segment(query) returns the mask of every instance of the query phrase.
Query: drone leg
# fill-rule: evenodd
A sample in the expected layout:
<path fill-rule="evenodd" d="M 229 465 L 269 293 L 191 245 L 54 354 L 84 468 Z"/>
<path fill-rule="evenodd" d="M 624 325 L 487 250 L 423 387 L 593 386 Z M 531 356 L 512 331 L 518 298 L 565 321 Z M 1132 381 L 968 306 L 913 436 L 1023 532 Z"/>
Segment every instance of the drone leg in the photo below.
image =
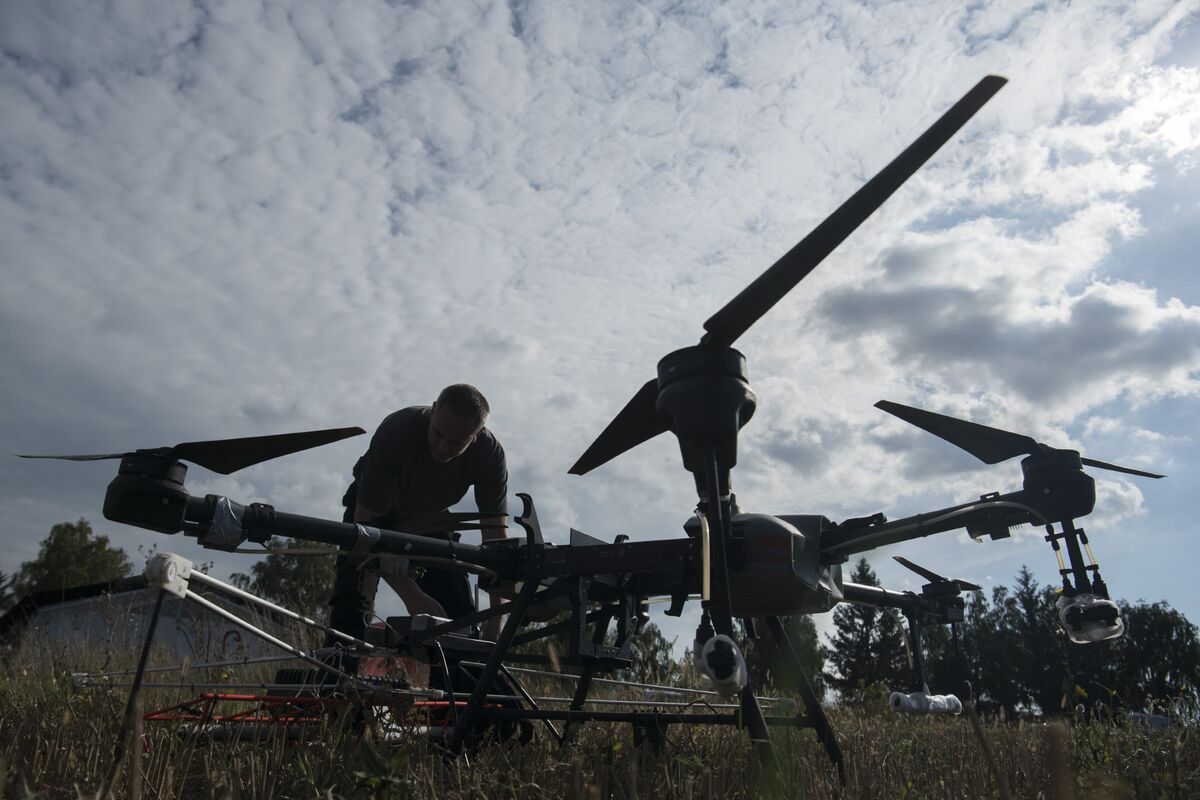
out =
<path fill-rule="evenodd" d="M 733 618 L 727 564 L 726 548 L 732 532 L 728 506 L 721 498 L 716 447 L 709 446 L 705 454 L 704 462 L 707 496 L 704 509 L 714 535 L 710 542 L 711 586 L 711 599 L 704 604 L 712 617 L 715 633 L 733 637 Z M 749 680 L 741 692 L 741 714 L 752 741 L 757 744 L 764 764 L 773 771 L 779 767 L 764 716 L 756 698 L 752 684 Z"/>
<path fill-rule="evenodd" d="M 841 781 L 845 785 L 844 759 L 834 731 L 806 675 L 800 660 L 787 634 L 781 619 L 777 616 L 766 617 L 767 626 L 779 647 L 790 659 L 793 670 L 795 683 L 800 692 L 807 709 L 807 716 L 819 740 L 825 748 L 829 757 L 836 767 Z"/>
<path fill-rule="evenodd" d="M 573 712 L 582 710 L 587 698 L 596 669 L 596 662 L 593 658 L 585 662 L 571 703 L 569 707 Z M 612 616 L 611 612 L 603 615 L 596 621 L 592 639 L 594 645 L 603 644 Z M 562 741 L 564 744 L 581 722 L 568 719 L 564 726 Z"/>
<path fill-rule="evenodd" d="M 920 626 L 914 615 L 908 615 L 907 618 L 913 663 L 914 677 L 916 682 L 915 691 L 929 692 L 928 684 L 925 670 L 920 633 Z"/>
<path fill-rule="evenodd" d="M 473 725 L 486 697 L 491 688 L 519 626 L 524 620 L 526 611 L 539 587 L 538 580 L 527 580 L 513 603 L 507 620 L 477 680 L 467 705 L 459 717 L 450 741 L 450 749 L 456 752 L 460 751 L 466 736 Z M 456 699 L 452 696 L 451 703 Z"/>
<path fill-rule="evenodd" d="M 1075 528 L 1072 520 L 1064 520 L 1061 525 L 1062 529 L 1060 533 L 1055 533 L 1052 525 L 1047 525 L 1047 531 L 1046 540 L 1050 542 L 1059 559 L 1060 569 L 1064 582 L 1064 589 L 1071 590 L 1069 578 L 1073 577 L 1075 583 L 1072 594 L 1079 592 L 1091 592 L 1092 588 L 1089 580 L 1088 573 L 1079 544 L 1078 536 L 1081 532 Z M 1059 538 L 1064 540 L 1070 564 L 1070 568 L 1063 565 L 1058 542 Z"/>

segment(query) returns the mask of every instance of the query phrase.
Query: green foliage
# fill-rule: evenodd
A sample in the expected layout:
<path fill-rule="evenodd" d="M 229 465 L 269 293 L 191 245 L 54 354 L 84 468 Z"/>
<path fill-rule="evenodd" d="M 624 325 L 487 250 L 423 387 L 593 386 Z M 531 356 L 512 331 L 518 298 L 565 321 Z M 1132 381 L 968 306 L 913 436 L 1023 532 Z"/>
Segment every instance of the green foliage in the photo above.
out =
<path fill-rule="evenodd" d="M 249 575 L 235 572 L 231 577 L 231 583 L 239 588 L 252 593 L 304 615 L 323 622 L 328 619 L 328 602 L 332 592 L 335 576 L 336 548 L 305 541 L 286 539 L 284 550 L 327 551 L 322 554 L 304 555 L 281 552 L 272 553 L 253 565 Z"/>
<path fill-rule="evenodd" d="M 647 622 L 633 641 L 634 657 L 633 666 L 628 670 L 624 671 L 621 677 L 638 682 L 674 685 L 682 678 L 682 665 L 674 659 L 672 653 L 675 640 L 666 640 L 660 629 L 653 622 Z"/>
<path fill-rule="evenodd" d="M 792 689 L 796 680 L 791 654 L 780 648 L 764 623 L 760 623 L 759 638 L 745 641 L 742 645 L 752 680 L 756 687 L 774 686 L 783 689 Z M 818 698 L 823 698 L 826 689 L 824 671 L 825 662 L 815 624 L 809 615 L 781 618 L 789 641 L 799 660 L 804 675 L 809 681 Z"/>
<path fill-rule="evenodd" d="M 1196 626 L 1164 603 L 1119 603 L 1126 631 L 1120 639 L 1081 645 L 1071 643 L 1060 629 L 1055 603 L 1059 594 L 1055 586 L 1040 587 L 1026 568 L 1017 573 L 1014 589 L 995 587 L 990 600 L 981 592 L 975 593 L 969 602 L 957 653 L 945 627 L 927 627 L 923 631 L 931 689 L 942 692 L 961 692 L 963 679 L 971 680 L 982 709 L 1003 710 L 1009 718 L 1028 710 L 1054 714 L 1082 709 L 1086 712 L 1163 709 L 1182 699 L 1193 700 L 1200 692 L 1200 647 Z"/>
<path fill-rule="evenodd" d="M 843 604 L 834 613 L 835 632 L 829 639 L 829 646 L 821 647 L 820 653 L 833 670 L 825 672 L 825 680 L 845 698 L 850 697 L 863 688 L 880 681 L 890 686 L 907 685 L 911 680 L 907 663 L 903 627 L 893 613 L 873 607 Z M 858 584 L 879 586 L 879 581 L 865 558 L 860 558 L 849 580 Z"/>
<path fill-rule="evenodd" d="M 94 534 L 90 523 L 81 517 L 76 523 L 61 523 L 53 526 L 49 535 L 40 544 L 38 556 L 32 561 L 23 563 L 11 582 L 15 595 L 22 596 L 44 591 L 59 591 L 74 587 L 114 581 L 132 574 L 132 564 L 124 550 L 111 546 L 107 536 Z"/>

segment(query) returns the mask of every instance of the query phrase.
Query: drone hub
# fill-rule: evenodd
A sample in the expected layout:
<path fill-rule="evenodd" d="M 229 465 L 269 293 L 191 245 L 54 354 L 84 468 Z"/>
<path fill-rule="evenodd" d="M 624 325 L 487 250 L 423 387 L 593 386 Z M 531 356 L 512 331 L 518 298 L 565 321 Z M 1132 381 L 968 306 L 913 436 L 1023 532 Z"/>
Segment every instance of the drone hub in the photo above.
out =
<path fill-rule="evenodd" d="M 149 451 L 123 455 L 117 476 L 108 485 L 102 513 L 108 520 L 164 533 L 176 533 L 182 530 L 189 495 L 184 487 L 187 466 L 178 461 Z"/>
<path fill-rule="evenodd" d="M 697 475 L 704 471 L 705 450 L 715 446 L 719 471 L 725 475 L 737 463 L 737 432 L 752 416 L 756 407 L 756 397 L 749 385 L 744 355 L 734 349 L 699 345 L 678 350 L 664 357 L 658 364 L 659 392 L 656 403 L 656 413 L 678 437 L 685 468 Z"/>

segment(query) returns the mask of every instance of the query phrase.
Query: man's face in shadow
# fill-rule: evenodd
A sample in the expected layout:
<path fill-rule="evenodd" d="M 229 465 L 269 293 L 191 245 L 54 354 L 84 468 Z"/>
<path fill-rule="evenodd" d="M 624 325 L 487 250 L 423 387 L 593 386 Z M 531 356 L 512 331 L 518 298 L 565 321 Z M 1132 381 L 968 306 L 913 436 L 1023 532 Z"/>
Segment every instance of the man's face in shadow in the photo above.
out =
<path fill-rule="evenodd" d="M 462 417 L 449 408 L 439 407 L 435 402 L 431 416 L 428 436 L 430 451 L 434 460 L 443 463 L 448 462 L 462 454 L 474 441 L 482 426 Z"/>

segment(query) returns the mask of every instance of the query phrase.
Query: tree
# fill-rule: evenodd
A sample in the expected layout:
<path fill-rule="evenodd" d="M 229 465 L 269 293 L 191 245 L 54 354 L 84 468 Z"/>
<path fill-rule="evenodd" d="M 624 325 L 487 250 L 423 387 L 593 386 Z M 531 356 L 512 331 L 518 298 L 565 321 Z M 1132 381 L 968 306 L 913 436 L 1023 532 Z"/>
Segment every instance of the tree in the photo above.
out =
<path fill-rule="evenodd" d="M 12 586 L 12 576 L 0 571 L 0 614 L 13 605 L 15 598 L 11 590 Z"/>
<path fill-rule="evenodd" d="M 1123 680 L 1117 687 L 1127 704 L 1136 708 L 1145 708 L 1154 703 L 1188 695 L 1195 696 L 1200 688 L 1200 643 L 1197 636 L 1197 627 L 1163 601 L 1154 604 L 1122 605 L 1122 613 L 1127 631 L 1119 642 L 1117 673 Z"/>
<path fill-rule="evenodd" d="M 770 684 L 782 688 L 791 689 L 795 680 L 794 663 L 789 654 L 780 649 L 770 631 L 760 630 L 758 639 L 750 639 L 742 644 L 753 684 L 760 689 Z M 825 694 L 824 659 L 815 624 L 809 615 L 781 617 L 787 637 L 800 662 L 800 668 L 820 700 Z"/>
<path fill-rule="evenodd" d="M 1086 645 L 1065 645 L 1064 664 L 1067 685 L 1072 691 L 1072 706 L 1081 705 L 1090 710 L 1098 706 L 1144 710 L 1166 707 L 1175 698 L 1195 698 L 1200 691 L 1200 647 L 1196 627 L 1181 614 L 1162 602 L 1130 604 L 1122 602 L 1120 606 L 1126 630 L 1122 638 Z"/>
<path fill-rule="evenodd" d="M 335 574 L 336 548 L 299 540 L 287 539 L 283 549 L 321 550 L 328 552 L 314 555 L 304 555 L 281 552 L 273 552 L 252 566 L 250 574 L 234 573 L 230 582 L 237 587 L 321 622 L 326 622 L 329 613 L 328 602 L 333 589 Z"/>
<path fill-rule="evenodd" d="M 670 685 L 677 684 L 682 677 L 683 671 L 681 664 L 674 659 L 672 653 L 674 640 L 666 640 L 660 629 L 652 622 L 647 622 L 639 633 L 633 638 L 632 645 L 634 655 L 632 667 L 623 671 L 621 677 L 637 682 Z"/>
<path fill-rule="evenodd" d="M 49 535 L 40 544 L 38 555 L 33 561 L 24 562 L 11 582 L 16 595 L 22 596 L 45 591 L 61 591 L 73 587 L 112 581 L 129 576 L 132 572 L 132 564 L 124 550 L 111 546 L 107 536 L 94 534 L 90 523 L 81 517 L 76 523 L 61 523 L 53 526 Z"/>
<path fill-rule="evenodd" d="M 821 648 L 821 654 L 833 669 L 825 673 L 826 681 L 845 698 L 869 685 L 882 682 L 890 686 L 910 683 L 906 660 L 903 631 L 895 616 L 886 609 L 844 603 L 834 613 L 835 634 L 828 638 L 829 646 Z M 849 581 L 860 584 L 879 586 L 879 581 L 865 558 L 860 558 Z"/>

